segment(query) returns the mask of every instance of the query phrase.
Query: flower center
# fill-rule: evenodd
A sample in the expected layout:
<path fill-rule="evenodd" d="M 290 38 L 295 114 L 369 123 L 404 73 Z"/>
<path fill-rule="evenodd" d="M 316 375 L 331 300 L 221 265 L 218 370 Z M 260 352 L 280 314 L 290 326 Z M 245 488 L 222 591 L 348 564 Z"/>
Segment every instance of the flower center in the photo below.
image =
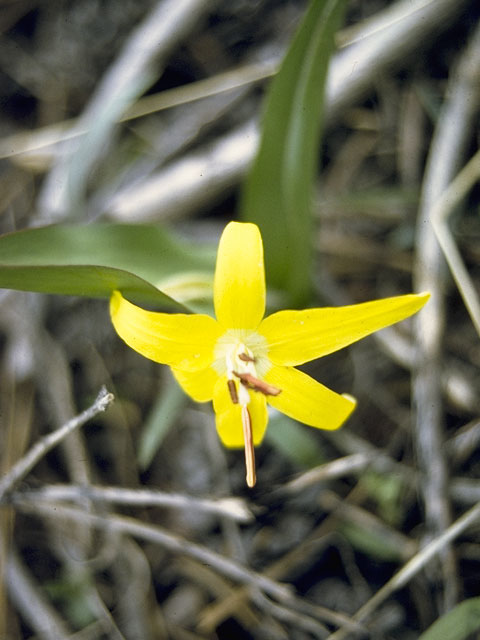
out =
<path fill-rule="evenodd" d="M 229 329 L 219 338 L 215 347 L 213 367 L 220 377 L 226 374 L 228 380 L 234 380 L 238 382 L 239 378 L 233 373 L 249 374 L 257 378 L 263 377 L 272 365 L 268 357 L 268 344 L 265 338 L 254 331 L 249 331 L 245 329 Z"/>
<path fill-rule="evenodd" d="M 215 349 L 213 366 L 219 375 L 226 375 L 229 392 L 233 403 L 245 406 L 251 401 L 248 389 L 268 394 L 268 389 L 274 389 L 261 380 L 270 368 L 271 364 L 268 358 L 268 344 L 265 338 L 254 332 L 245 330 L 233 329 L 225 332 L 218 340 Z"/>
<path fill-rule="evenodd" d="M 266 395 L 278 395 L 281 390 L 267 383 L 261 379 L 268 371 L 272 365 L 268 357 L 268 344 L 265 338 L 254 332 L 245 330 L 232 329 L 225 332 L 218 340 L 215 348 L 213 366 L 220 376 L 226 375 L 229 395 L 233 404 L 240 405 L 245 451 L 246 473 L 247 486 L 252 487 L 256 484 L 255 461 L 251 415 L 248 406 L 250 402 L 250 391 L 260 392 Z"/>

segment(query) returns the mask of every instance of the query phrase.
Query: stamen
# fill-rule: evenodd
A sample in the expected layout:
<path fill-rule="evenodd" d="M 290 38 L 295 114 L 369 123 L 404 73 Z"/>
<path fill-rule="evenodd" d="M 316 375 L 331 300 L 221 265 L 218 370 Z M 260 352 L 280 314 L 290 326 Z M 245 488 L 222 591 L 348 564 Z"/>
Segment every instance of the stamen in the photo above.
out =
<path fill-rule="evenodd" d="M 248 409 L 246 406 L 242 406 L 241 412 L 243 429 L 245 452 L 246 474 L 246 482 L 249 488 L 253 488 L 256 483 L 255 456 L 253 441 L 251 417 Z"/>
<path fill-rule="evenodd" d="M 262 393 L 267 396 L 277 396 L 281 393 L 281 389 L 269 384 L 264 381 L 257 378 L 249 373 L 244 373 L 233 371 L 234 375 L 239 378 L 241 383 L 248 388 L 258 392 Z"/>
<path fill-rule="evenodd" d="M 235 381 L 233 380 L 229 380 L 228 379 L 227 384 L 231 399 L 233 404 L 238 404 L 238 396 Z"/>
<path fill-rule="evenodd" d="M 246 353 L 241 353 L 237 355 L 239 359 L 245 362 L 250 362 L 254 363 L 255 361 L 255 357 L 251 356 Z"/>

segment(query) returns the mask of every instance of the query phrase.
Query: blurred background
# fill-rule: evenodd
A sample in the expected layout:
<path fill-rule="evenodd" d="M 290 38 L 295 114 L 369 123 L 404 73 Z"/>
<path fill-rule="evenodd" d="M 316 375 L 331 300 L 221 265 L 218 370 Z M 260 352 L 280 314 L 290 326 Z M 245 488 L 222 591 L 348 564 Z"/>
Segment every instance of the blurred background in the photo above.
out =
<path fill-rule="evenodd" d="M 414 640 L 458 603 L 479 595 L 480 545 L 478 522 L 398 587 L 392 587 L 361 621 L 355 614 L 410 559 L 480 500 L 478 335 L 428 222 L 433 203 L 478 149 L 480 91 L 480 7 L 475 0 L 404 2 L 349 0 L 344 27 L 338 32 L 326 90 L 325 121 L 313 207 L 315 228 L 312 306 L 346 304 L 427 289 L 434 294 L 429 313 L 419 322 L 408 321 L 305 368 L 311 375 L 333 389 L 353 393 L 359 408 L 339 432 L 320 432 L 273 413 L 265 443 L 257 450 L 257 487 L 246 488 L 243 452 L 223 450 L 217 438 L 211 405 L 195 405 L 178 389 L 167 370 L 124 346 L 110 325 L 107 301 L 0 290 L 0 469 L 3 475 L 35 442 L 92 404 L 103 384 L 116 396 L 112 405 L 49 452 L 0 504 L 0 639 L 256 639 L 362 638 Z M 258 146 L 263 97 L 308 6 L 303 0 L 156 1 L 150 0 L 3 0 L 0 15 L 0 233 L 52 224 L 110 222 L 160 224 L 193 251 L 203 252 L 208 273 L 220 233 L 229 220 L 238 218 L 240 186 Z M 450 237 L 478 290 L 480 233 L 478 186 L 465 190 L 450 222 Z M 112 523 L 91 528 L 80 511 Z M 435 635 L 439 638 L 473 638 L 474 623 L 460 635 Z M 283 293 L 272 295 L 272 309 Z"/>

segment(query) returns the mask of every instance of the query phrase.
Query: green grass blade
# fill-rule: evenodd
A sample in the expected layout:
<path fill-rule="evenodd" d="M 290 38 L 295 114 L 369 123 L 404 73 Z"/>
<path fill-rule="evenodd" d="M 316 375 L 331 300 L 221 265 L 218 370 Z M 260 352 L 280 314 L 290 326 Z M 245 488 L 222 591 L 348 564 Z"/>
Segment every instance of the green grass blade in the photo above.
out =
<path fill-rule="evenodd" d="M 480 597 L 475 597 L 462 602 L 432 624 L 419 638 L 419 640 L 466 640 L 472 634 L 480 629 Z"/>
<path fill-rule="evenodd" d="M 150 465 L 168 432 L 179 416 L 188 398 L 174 379 L 169 379 L 167 384 L 162 388 L 162 392 L 158 398 L 149 415 L 143 429 L 139 444 L 138 457 L 139 466 L 142 471 L 146 470 Z"/>
<path fill-rule="evenodd" d="M 266 442 L 271 445 L 289 461 L 303 469 L 312 468 L 324 462 L 325 460 L 324 454 L 313 430 L 306 428 L 290 418 L 280 413 L 277 413 L 269 419 L 269 427 L 266 434 Z"/>
<path fill-rule="evenodd" d="M 312 261 L 312 213 L 311 198 L 317 165 L 327 71 L 330 57 L 334 47 L 334 35 L 342 22 L 345 0 L 313 0 L 276 77 L 271 84 L 264 115 L 260 148 L 246 181 L 241 208 L 242 219 L 258 223 L 264 237 L 267 273 L 273 285 L 287 290 L 292 303 L 300 305 L 309 298 Z"/>
<path fill-rule="evenodd" d="M 162 228 L 154 225 L 134 225 L 101 224 L 82 226 L 51 226 L 12 233 L 0 237 L 0 288 L 7 288 L 55 294 L 108 298 L 114 289 L 120 290 L 130 299 L 140 304 L 144 303 L 185 312 L 187 308 L 158 289 L 164 279 L 185 272 L 213 272 L 214 260 L 214 251 L 191 246 L 174 238 Z"/>

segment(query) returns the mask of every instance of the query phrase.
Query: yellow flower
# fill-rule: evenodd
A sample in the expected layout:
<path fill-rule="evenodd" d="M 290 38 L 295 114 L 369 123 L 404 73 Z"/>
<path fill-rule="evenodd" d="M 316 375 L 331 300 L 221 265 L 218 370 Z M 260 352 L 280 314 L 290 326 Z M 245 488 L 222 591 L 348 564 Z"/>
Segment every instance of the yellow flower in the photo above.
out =
<path fill-rule="evenodd" d="M 147 311 L 130 303 L 117 291 L 112 294 L 110 309 L 113 324 L 120 337 L 131 347 L 146 357 L 171 367 L 175 377 L 186 393 L 199 403 L 213 400 L 218 434 L 224 445 L 232 448 L 245 447 L 248 486 L 255 485 L 254 446 L 262 443 L 268 420 L 267 403 L 294 419 L 314 427 L 331 430 L 339 428 L 356 406 L 352 397 L 335 393 L 294 367 L 336 351 L 382 328 L 404 319 L 419 310 L 427 301 L 429 293 L 407 295 L 336 308 L 315 308 L 298 311 L 290 310 L 281 311 L 264 318 L 266 297 L 262 238 L 255 224 L 231 222 L 226 227 L 219 242 L 214 283 L 214 304 L 216 319 L 207 315 L 170 314 Z"/>

